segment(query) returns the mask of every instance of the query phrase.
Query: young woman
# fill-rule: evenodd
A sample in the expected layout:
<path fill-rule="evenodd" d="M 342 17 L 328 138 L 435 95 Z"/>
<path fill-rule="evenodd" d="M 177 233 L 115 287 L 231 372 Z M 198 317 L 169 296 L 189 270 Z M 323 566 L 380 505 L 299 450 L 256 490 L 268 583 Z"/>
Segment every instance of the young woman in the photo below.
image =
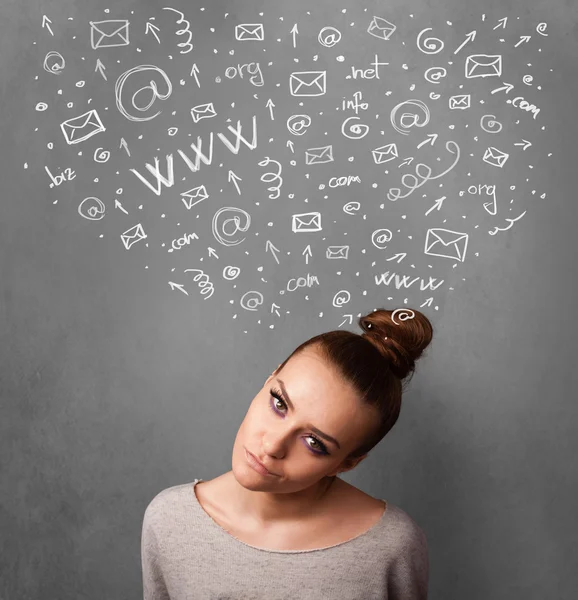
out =
<path fill-rule="evenodd" d="M 161 490 L 146 507 L 141 534 L 144 600 L 249 599 L 426 600 L 429 570 L 427 542 L 424 532 L 403 509 L 369 495 L 336 476 L 357 466 L 396 423 L 401 408 L 402 386 L 414 372 L 416 362 L 432 339 L 432 323 L 420 312 L 405 308 L 394 310 L 376 310 L 357 320 L 364 334 L 340 330 L 319 334 L 300 345 L 269 377 L 252 402 L 235 438 L 232 456 L 232 470 L 206 482 L 201 479 Z"/>

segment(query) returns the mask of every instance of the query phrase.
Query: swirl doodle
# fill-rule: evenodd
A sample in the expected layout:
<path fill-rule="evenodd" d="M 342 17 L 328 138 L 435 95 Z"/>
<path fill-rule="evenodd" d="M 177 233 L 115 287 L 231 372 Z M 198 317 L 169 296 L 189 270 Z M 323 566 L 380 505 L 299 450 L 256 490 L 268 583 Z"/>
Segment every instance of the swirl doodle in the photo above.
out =
<path fill-rule="evenodd" d="M 537 33 L 544 36 L 548 36 L 547 32 L 546 34 L 545 32 L 547 27 L 547 23 L 543 22 L 542 22 L 538 24 L 536 28 Z"/>
<path fill-rule="evenodd" d="M 98 163 L 105 163 L 109 160 L 110 156 L 110 152 L 108 150 L 104 150 L 104 149 L 100 147 L 95 150 L 94 155 L 94 161 Z"/>
<path fill-rule="evenodd" d="M 258 307 L 262 304 L 264 300 L 263 296 L 260 292 L 256 291 L 247 291 L 242 297 L 240 301 L 240 305 L 246 310 L 253 311 L 257 311 Z"/>
<path fill-rule="evenodd" d="M 355 116 L 351 116 L 344 121 L 342 125 L 341 131 L 344 136 L 349 139 L 361 139 L 365 137 L 369 132 L 369 126 L 365 124 L 361 124 L 357 123 L 349 125 L 349 121 L 356 119 L 360 120 L 360 117 Z M 348 134 L 346 131 L 347 127 L 349 132 Z"/>
<path fill-rule="evenodd" d="M 273 192 L 269 196 L 270 199 L 275 199 L 279 198 L 280 194 L 280 189 L 283 183 L 282 177 L 280 176 L 282 171 L 282 166 L 279 162 L 269 158 L 270 157 L 265 157 L 265 159 L 259 162 L 259 166 L 265 167 L 271 163 L 274 163 L 278 168 L 278 173 L 269 172 L 262 175 L 260 179 L 266 183 L 271 183 L 275 181 L 279 181 L 278 185 L 267 188 L 268 192 Z"/>
<path fill-rule="evenodd" d="M 193 277 L 193 281 L 198 282 L 198 287 L 201 288 L 201 295 L 206 295 L 205 301 L 213 295 L 214 291 L 214 287 L 208 276 L 200 269 L 185 269 L 184 271 L 185 273 L 189 272 L 198 273 Z"/>
<path fill-rule="evenodd" d="M 360 203 L 357 201 L 353 201 L 346 203 L 343 207 L 343 211 L 348 214 L 351 215 L 355 215 L 356 212 L 360 210 Z"/>
<path fill-rule="evenodd" d="M 36 104 L 35 109 L 36 110 L 41 112 L 47 110 L 48 106 L 45 102 L 40 102 Z"/>
<path fill-rule="evenodd" d="M 522 80 L 524 84 L 528 85 L 532 85 L 533 80 L 533 76 L 531 74 L 527 74 L 523 76 Z"/>
<path fill-rule="evenodd" d="M 340 31 L 333 27 L 325 27 L 319 32 L 318 39 L 319 43 L 325 47 L 331 48 L 337 44 L 341 39 L 341 35 Z"/>
<path fill-rule="evenodd" d="M 99 199 L 95 197 L 86 197 L 80 204 L 78 208 L 78 213 L 86 219 L 91 220 L 99 220 L 103 218 L 106 210 L 104 203 Z"/>
<path fill-rule="evenodd" d="M 401 325 L 395 319 L 396 315 L 400 314 L 399 319 L 401 322 L 409 320 L 414 318 L 415 314 L 413 310 L 409 309 L 399 308 L 401 309 L 395 309 L 391 315 L 392 321 L 397 325 Z"/>
<path fill-rule="evenodd" d="M 495 115 L 483 115 L 480 120 L 480 126 L 485 132 L 490 133 L 499 133 L 502 129 L 502 124 L 498 121 L 494 119 L 496 119 Z"/>
<path fill-rule="evenodd" d="M 241 271 L 239 267 L 237 267 L 229 265 L 224 268 L 222 274 L 224 279 L 228 280 L 232 280 L 236 279 L 239 275 Z"/>
<path fill-rule="evenodd" d="M 424 29 L 418 34 L 417 39 L 417 45 L 418 49 L 426 54 L 436 54 L 442 51 L 444 47 L 444 43 L 441 39 L 433 37 L 429 37 L 422 41 L 421 40 L 421 36 L 427 31 L 434 30 L 430 27 Z"/>
<path fill-rule="evenodd" d="M 429 123 L 430 117 L 430 112 L 427 106 L 420 100 L 414 99 L 410 99 L 395 106 L 391 111 L 390 118 L 392 125 L 396 131 L 405 135 L 409 135 L 409 129 L 414 126 L 423 127 Z M 415 112 L 404 112 L 399 119 L 399 126 L 396 121 L 397 113 L 401 106 L 413 105 L 422 110 L 425 116 L 423 122 L 420 122 L 419 115 Z"/>
<path fill-rule="evenodd" d="M 180 19 L 176 21 L 177 24 L 186 23 L 184 28 L 176 31 L 176 35 L 181 35 L 188 34 L 188 38 L 186 42 L 181 42 L 177 44 L 178 47 L 183 48 L 188 47 L 188 49 L 179 51 L 182 54 L 188 53 L 193 50 L 193 45 L 191 42 L 192 37 L 192 33 L 190 29 L 190 22 L 184 18 L 184 14 L 182 12 L 170 7 L 163 7 L 164 10 L 170 10 L 180 15 Z"/>
<path fill-rule="evenodd" d="M 310 116 L 302 114 L 304 115 L 294 115 L 290 117 L 287 121 L 287 127 L 290 133 L 294 135 L 302 135 L 306 133 L 308 128 L 311 124 L 311 120 Z"/>
<path fill-rule="evenodd" d="M 44 70 L 52 74 L 59 75 L 65 67 L 65 60 L 59 52 L 51 51 L 46 54 L 43 65 Z"/>

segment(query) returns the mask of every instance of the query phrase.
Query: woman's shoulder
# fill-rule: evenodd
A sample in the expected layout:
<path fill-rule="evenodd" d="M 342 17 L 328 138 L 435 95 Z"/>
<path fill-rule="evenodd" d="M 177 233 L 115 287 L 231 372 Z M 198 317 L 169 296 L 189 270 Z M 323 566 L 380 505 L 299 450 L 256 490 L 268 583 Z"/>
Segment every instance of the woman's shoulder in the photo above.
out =
<path fill-rule="evenodd" d="M 388 502 L 386 512 L 388 513 L 387 530 L 389 536 L 397 542 L 399 549 L 406 549 L 409 547 L 416 547 L 427 548 L 427 540 L 425 532 L 421 526 L 403 509 L 399 506 Z"/>
<path fill-rule="evenodd" d="M 161 490 L 151 499 L 146 507 L 144 515 L 144 519 L 152 523 L 163 520 L 168 516 L 174 517 L 179 511 L 187 508 L 190 504 L 193 492 L 194 482 L 199 480 L 195 480 L 192 482 L 184 483 L 168 487 Z"/>

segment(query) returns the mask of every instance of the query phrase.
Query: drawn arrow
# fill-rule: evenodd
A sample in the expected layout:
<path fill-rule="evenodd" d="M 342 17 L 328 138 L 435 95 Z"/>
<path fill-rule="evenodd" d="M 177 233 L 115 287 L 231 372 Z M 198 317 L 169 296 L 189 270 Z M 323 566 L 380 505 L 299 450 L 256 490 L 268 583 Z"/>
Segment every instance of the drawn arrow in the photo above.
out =
<path fill-rule="evenodd" d="M 422 307 L 427 306 L 431 306 L 431 305 L 433 301 L 433 297 L 431 297 L 427 299 L 426 300 L 422 305 L 419 306 Z"/>
<path fill-rule="evenodd" d="M 101 61 L 100 59 L 97 59 L 96 65 L 95 72 L 98 70 L 103 78 L 107 81 L 107 78 L 105 72 L 106 67 L 104 65 Z"/>
<path fill-rule="evenodd" d="M 238 185 L 237 180 L 242 181 L 242 179 L 235 174 L 232 170 L 229 170 L 228 176 L 228 180 L 229 182 L 233 182 L 236 188 L 239 195 L 241 195 L 241 193 Z"/>
<path fill-rule="evenodd" d="M 184 288 L 182 284 L 177 284 L 171 281 L 168 282 L 173 292 L 176 288 L 177 289 L 182 292 L 188 296 L 189 295 L 187 291 Z"/>
<path fill-rule="evenodd" d="M 145 35 L 149 33 L 152 33 L 155 38 L 160 45 L 160 40 L 156 32 L 159 31 L 159 28 L 153 24 L 147 21 L 145 29 Z"/>
<path fill-rule="evenodd" d="M 518 47 L 520 44 L 524 43 L 528 43 L 531 38 L 531 36 L 520 36 L 520 40 L 516 43 L 514 47 Z"/>
<path fill-rule="evenodd" d="M 50 34 L 54 36 L 52 29 L 50 27 L 50 23 L 52 23 L 52 21 L 45 15 L 43 15 L 42 22 L 42 27 L 47 29 L 50 33 Z"/>
<path fill-rule="evenodd" d="M 287 143 L 287 147 L 289 147 L 290 148 L 292 153 L 294 153 L 294 145 L 292 141 L 293 140 L 288 140 Z"/>
<path fill-rule="evenodd" d="M 351 325 L 353 321 L 353 315 L 351 314 L 344 314 L 346 315 L 342 315 L 346 318 L 339 326 L 340 327 L 346 324 Z"/>
<path fill-rule="evenodd" d="M 308 264 L 308 261 L 310 257 L 312 257 L 311 245 L 307 245 L 302 254 L 305 256 L 306 260 L 306 264 Z"/>
<path fill-rule="evenodd" d="M 293 34 L 293 43 L 294 49 L 296 46 L 296 36 L 299 32 L 298 31 L 298 26 L 296 23 L 290 32 Z"/>
<path fill-rule="evenodd" d="M 267 102 L 266 106 L 270 109 L 270 112 L 271 120 L 274 120 L 273 107 L 276 107 L 270 98 Z"/>
<path fill-rule="evenodd" d="M 279 251 L 279 249 L 274 246 L 269 240 L 267 240 L 266 245 L 266 252 L 271 251 L 277 263 L 279 264 L 279 261 L 274 251 L 280 252 Z"/>
<path fill-rule="evenodd" d="M 444 200 L 446 199 L 446 196 L 444 196 L 439 199 L 436 200 L 434 204 L 425 214 L 426 215 L 427 215 L 433 210 L 437 208 L 438 212 L 440 210 Z"/>
<path fill-rule="evenodd" d="M 399 168 L 406 165 L 410 165 L 411 163 L 414 159 L 414 157 L 406 157 L 398 167 Z"/>
<path fill-rule="evenodd" d="M 394 260 L 397 258 L 398 258 L 397 262 L 399 263 L 405 258 L 407 254 L 405 253 L 399 253 L 397 254 L 396 254 L 392 257 L 385 260 L 389 261 Z"/>
<path fill-rule="evenodd" d="M 124 138 L 121 138 L 121 141 L 119 147 L 120 148 L 124 147 L 124 148 L 127 153 L 129 157 L 131 156 L 130 151 Z"/>
<path fill-rule="evenodd" d="M 280 317 L 280 312 L 279 314 L 278 308 L 280 308 L 280 306 L 273 303 L 271 309 L 272 314 L 274 311 L 275 313 L 278 317 Z"/>
<path fill-rule="evenodd" d="M 454 52 L 454 54 L 457 54 L 466 44 L 475 40 L 476 35 L 476 31 L 474 30 L 473 30 L 466 35 L 466 39 L 465 40 Z"/>
<path fill-rule="evenodd" d="M 506 94 L 510 92 L 514 87 L 515 86 L 506 82 L 502 82 L 505 84 L 503 87 L 497 88 L 491 91 L 491 94 L 493 94 L 497 92 L 502 90 L 506 90 Z"/>
<path fill-rule="evenodd" d="M 422 147 L 424 145 L 430 142 L 432 146 L 433 146 L 438 136 L 438 134 L 428 134 L 427 137 L 428 139 L 425 140 L 420 143 L 417 147 L 418 149 Z"/>
<path fill-rule="evenodd" d="M 498 25 L 497 25 L 493 28 L 494 30 L 500 27 L 501 25 L 505 30 L 508 18 L 509 17 L 504 17 L 498 21 Z"/>
<path fill-rule="evenodd" d="M 194 62 L 190 75 L 194 76 L 196 82 L 198 87 L 200 88 L 200 84 L 198 79 L 198 75 L 199 71 L 198 66 Z"/>
<path fill-rule="evenodd" d="M 522 142 L 515 143 L 514 145 L 517 146 L 523 146 L 522 150 L 524 151 L 529 147 L 532 145 L 529 141 L 523 139 Z"/>
<path fill-rule="evenodd" d="M 120 202 L 116 198 L 114 206 L 119 209 L 123 212 L 128 215 L 128 213 L 124 208 Z"/>
<path fill-rule="evenodd" d="M 216 252 L 212 247 L 208 247 L 209 257 L 214 257 L 218 259 L 219 257 Z"/>

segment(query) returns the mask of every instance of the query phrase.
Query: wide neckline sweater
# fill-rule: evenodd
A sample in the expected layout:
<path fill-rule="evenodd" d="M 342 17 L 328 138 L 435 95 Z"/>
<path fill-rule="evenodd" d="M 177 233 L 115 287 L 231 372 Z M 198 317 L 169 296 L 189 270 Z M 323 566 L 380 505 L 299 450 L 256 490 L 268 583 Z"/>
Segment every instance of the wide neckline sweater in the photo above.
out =
<path fill-rule="evenodd" d="M 314 600 L 426 600 L 429 570 L 427 541 L 424 532 L 404 510 L 388 502 L 381 518 L 371 528 L 348 540 L 329 546 L 303 550 L 275 550 L 253 546 L 235 537 L 218 524 L 202 507 L 193 488 L 203 479 L 196 479 L 191 483 L 181 484 L 162 490 L 151 500 L 144 513 L 141 542 L 141 550 L 144 600 L 279 600 L 301 598 Z"/>

